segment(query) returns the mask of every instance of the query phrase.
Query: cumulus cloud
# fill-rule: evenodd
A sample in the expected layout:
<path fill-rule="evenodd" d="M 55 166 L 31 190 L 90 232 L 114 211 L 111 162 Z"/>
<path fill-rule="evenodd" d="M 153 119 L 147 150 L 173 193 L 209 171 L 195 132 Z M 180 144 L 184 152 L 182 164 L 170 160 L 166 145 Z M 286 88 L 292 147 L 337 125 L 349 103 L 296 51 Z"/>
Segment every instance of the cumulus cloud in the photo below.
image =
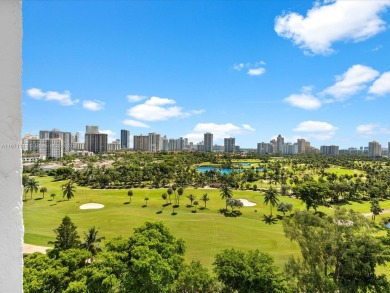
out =
<path fill-rule="evenodd" d="M 117 139 L 116 134 L 116 133 L 111 130 L 100 130 L 99 133 L 103 133 L 108 135 L 107 141 L 109 142 L 107 143 L 110 143 L 115 140 Z"/>
<path fill-rule="evenodd" d="M 354 1 L 332 0 L 326 0 L 321 3 L 317 1 L 312 9 L 307 12 L 306 16 L 293 12 L 285 13 L 284 15 L 276 17 L 274 29 L 278 35 L 287 39 L 291 39 L 293 43 L 303 49 L 308 53 L 325 55 L 333 52 L 332 45 L 334 42 L 345 41 L 359 42 L 374 36 L 387 28 L 385 21 L 380 18 L 380 14 L 386 10 L 390 5 L 390 0 L 376 1 Z"/>
<path fill-rule="evenodd" d="M 136 127 L 145 128 L 149 128 L 150 126 L 142 122 L 134 120 L 128 119 L 126 119 L 121 122 L 125 125 Z"/>
<path fill-rule="evenodd" d="M 315 110 L 321 107 L 321 101 L 316 97 L 309 93 L 303 93 L 299 94 L 293 94 L 284 99 L 283 101 L 295 107 L 301 108 L 307 110 Z"/>
<path fill-rule="evenodd" d="M 141 104 L 137 105 L 128 109 L 127 114 L 132 117 L 138 120 L 145 121 L 162 121 L 167 120 L 171 118 L 180 118 L 187 117 L 193 114 L 198 114 L 203 112 L 203 110 L 193 110 L 188 112 L 184 112 L 181 107 L 175 106 L 176 102 L 172 99 L 162 98 L 156 97 L 152 97 Z"/>
<path fill-rule="evenodd" d="M 265 68 L 260 67 L 258 68 L 253 68 L 248 70 L 247 74 L 251 76 L 259 76 L 265 73 L 266 69 L 265 71 Z"/>
<path fill-rule="evenodd" d="M 191 140 L 196 141 L 202 141 L 204 137 L 204 133 L 209 132 L 213 133 L 213 137 L 214 141 L 219 141 L 225 138 L 229 137 L 233 137 L 236 135 L 255 131 L 256 130 L 246 123 L 240 126 L 235 125 L 231 123 L 222 124 L 210 123 L 198 123 L 194 128 L 192 132 L 185 135 L 185 137 Z"/>
<path fill-rule="evenodd" d="M 103 109 L 104 109 L 104 107 L 105 103 L 101 101 L 95 100 L 87 100 L 83 101 L 83 107 L 88 110 L 93 111 L 99 111 Z"/>
<path fill-rule="evenodd" d="M 295 132 L 300 132 L 305 133 L 307 138 L 313 138 L 319 140 L 327 140 L 333 137 L 336 132 L 338 128 L 330 124 L 330 123 L 318 121 L 304 121 L 300 123 L 292 130 Z"/>
<path fill-rule="evenodd" d="M 245 64 L 244 63 L 241 63 L 233 65 L 233 69 L 239 71 L 241 71 L 245 66 Z"/>
<path fill-rule="evenodd" d="M 323 91 L 323 94 L 331 95 L 338 100 L 342 100 L 366 88 L 366 84 L 374 80 L 379 74 L 379 72 L 370 67 L 358 64 L 351 67 L 344 73 L 340 76 L 336 76 L 336 83 Z"/>
<path fill-rule="evenodd" d="M 44 92 L 40 89 L 36 88 L 32 88 L 26 91 L 27 95 L 31 97 L 32 98 L 39 100 L 52 101 L 57 101 L 60 105 L 69 106 L 73 105 L 79 102 L 79 100 L 78 99 L 72 100 L 71 95 L 71 93 L 67 90 L 62 93 L 61 93 L 54 91 L 50 91 Z"/>
<path fill-rule="evenodd" d="M 127 98 L 129 102 L 138 102 L 142 100 L 147 99 L 147 97 L 146 96 L 136 95 L 128 95 Z"/>
<path fill-rule="evenodd" d="M 356 127 L 356 132 L 360 135 L 367 137 L 374 135 L 383 134 L 390 134 L 390 130 L 381 126 L 377 124 L 364 124 Z"/>
<path fill-rule="evenodd" d="M 368 91 L 371 94 L 382 96 L 387 94 L 390 93 L 390 72 L 385 72 L 372 84 Z"/>

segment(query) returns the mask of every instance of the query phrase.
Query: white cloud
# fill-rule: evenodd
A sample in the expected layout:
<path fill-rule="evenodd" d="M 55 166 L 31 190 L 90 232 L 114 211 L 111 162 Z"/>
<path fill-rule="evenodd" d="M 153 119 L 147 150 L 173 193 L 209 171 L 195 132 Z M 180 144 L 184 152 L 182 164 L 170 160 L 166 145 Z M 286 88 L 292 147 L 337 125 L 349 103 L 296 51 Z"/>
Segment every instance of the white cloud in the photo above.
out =
<path fill-rule="evenodd" d="M 358 134 L 363 136 L 366 137 L 374 135 L 383 134 L 390 134 L 390 130 L 387 129 L 377 124 L 364 124 L 356 127 L 356 131 Z"/>
<path fill-rule="evenodd" d="M 105 103 L 101 101 L 95 100 L 87 100 L 83 101 L 83 107 L 88 110 L 93 111 L 99 111 L 103 109 L 104 109 L 104 107 Z"/>
<path fill-rule="evenodd" d="M 171 99 L 155 97 L 151 97 L 142 104 L 140 104 L 128 109 L 127 114 L 132 117 L 138 120 L 145 121 L 160 121 L 167 120 L 171 118 L 180 118 L 187 117 L 193 114 L 199 114 L 201 110 L 197 110 L 188 112 L 184 112 L 181 107 L 175 106 L 176 102 Z"/>
<path fill-rule="evenodd" d="M 335 133 L 338 128 L 330 124 L 330 123 L 318 121 L 305 121 L 300 123 L 292 130 L 296 132 L 301 132 L 305 133 L 308 138 L 313 138 L 319 140 L 327 140 L 334 136 Z"/>
<path fill-rule="evenodd" d="M 233 67 L 234 70 L 240 71 L 246 66 L 242 63 L 238 63 L 240 64 L 235 64 Z"/>
<path fill-rule="evenodd" d="M 257 68 L 253 68 L 248 70 L 247 74 L 251 76 L 259 76 L 265 73 L 266 69 L 265 71 L 265 68 L 261 67 Z"/>
<path fill-rule="evenodd" d="M 321 107 L 321 101 L 316 97 L 309 93 L 304 93 L 300 94 L 293 94 L 284 99 L 283 101 L 295 107 L 301 108 L 307 110 L 315 110 Z"/>
<path fill-rule="evenodd" d="M 322 93 L 327 94 L 332 96 L 338 100 L 342 100 L 349 96 L 354 94 L 366 88 L 366 83 L 370 82 L 376 78 L 379 74 L 379 72 L 370 67 L 358 64 L 349 68 L 344 74 L 340 76 L 336 76 L 336 80 L 337 82 L 333 85 L 325 89 Z"/>
<path fill-rule="evenodd" d="M 139 121 L 128 119 L 126 119 L 121 122 L 125 125 L 136 127 L 145 128 L 149 128 L 150 126 L 146 124 Z"/>
<path fill-rule="evenodd" d="M 329 54 L 333 52 L 332 46 L 333 42 L 344 41 L 360 42 L 373 36 L 386 29 L 386 23 L 380 17 L 380 13 L 384 12 L 390 4 L 390 0 L 376 1 L 354 1 L 332 0 L 327 0 L 322 3 L 317 1 L 312 9 L 307 12 L 306 17 L 297 13 L 292 12 L 276 17 L 274 29 L 278 35 L 287 39 L 291 39 L 293 43 L 308 52 L 316 54 Z"/>
<path fill-rule="evenodd" d="M 32 88 L 26 91 L 27 95 L 35 99 L 41 100 L 42 99 L 46 101 L 57 101 L 60 105 L 69 106 L 73 105 L 79 102 L 79 100 L 78 99 L 74 100 L 71 99 L 71 93 L 67 90 L 62 93 L 51 91 L 44 92 L 40 89 L 36 88 Z"/>
<path fill-rule="evenodd" d="M 117 139 L 116 134 L 116 133 L 110 130 L 100 130 L 99 133 L 103 133 L 108 135 L 107 141 L 109 142 L 107 143 L 110 143 L 115 140 Z"/>
<path fill-rule="evenodd" d="M 385 95 L 389 93 L 390 93 L 390 72 L 385 72 L 373 83 L 368 92 L 371 94 L 380 95 Z"/>
<path fill-rule="evenodd" d="M 228 137 L 233 137 L 238 134 L 241 134 L 254 131 L 256 130 L 247 124 L 243 124 L 242 126 L 238 126 L 231 123 L 222 124 L 210 123 L 200 123 L 196 125 L 191 133 L 185 135 L 185 137 L 193 141 L 199 142 L 203 140 L 204 136 L 204 133 L 209 132 L 213 133 L 214 142 L 222 140 Z"/>
<path fill-rule="evenodd" d="M 142 100 L 147 99 L 147 97 L 146 96 L 134 95 L 128 95 L 127 98 L 129 102 L 138 102 Z"/>

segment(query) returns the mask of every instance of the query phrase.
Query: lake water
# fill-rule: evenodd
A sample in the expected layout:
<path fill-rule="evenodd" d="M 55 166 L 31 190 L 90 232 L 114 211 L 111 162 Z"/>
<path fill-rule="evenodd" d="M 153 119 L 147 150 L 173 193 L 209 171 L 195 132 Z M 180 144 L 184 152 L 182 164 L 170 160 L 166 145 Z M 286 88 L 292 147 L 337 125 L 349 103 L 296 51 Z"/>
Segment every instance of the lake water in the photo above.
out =
<path fill-rule="evenodd" d="M 223 174 L 230 174 L 232 170 L 232 168 L 220 168 L 209 166 L 200 166 L 202 167 L 197 167 L 196 170 L 202 172 L 210 171 L 214 170 L 218 170 L 219 171 Z M 264 169 L 260 168 L 255 168 L 255 170 L 261 171 Z M 236 172 L 238 172 L 242 171 L 242 169 L 235 169 Z M 246 164 L 250 165 L 250 163 L 239 163 L 242 164 Z"/>

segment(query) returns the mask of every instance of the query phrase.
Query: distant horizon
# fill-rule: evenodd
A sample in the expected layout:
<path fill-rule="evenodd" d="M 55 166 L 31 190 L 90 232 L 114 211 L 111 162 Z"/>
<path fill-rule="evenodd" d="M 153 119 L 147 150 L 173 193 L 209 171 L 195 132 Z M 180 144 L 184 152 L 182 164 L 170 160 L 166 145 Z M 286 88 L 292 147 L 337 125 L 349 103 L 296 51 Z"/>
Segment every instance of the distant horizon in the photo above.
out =
<path fill-rule="evenodd" d="M 63 131 L 84 133 L 85 125 L 98 125 L 101 131 L 108 134 L 108 140 L 120 139 L 120 129 L 129 130 L 132 136 L 153 132 L 172 138 L 186 137 L 195 144 L 203 139 L 203 133 L 210 132 L 214 134 L 214 143 L 222 146 L 224 137 L 234 137 L 241 148 L 257 148 L 257 143 L 268 142 L 280 133 L 287 142 L 295 143 L 298 138 L 303 138 L 317 148 L 323 145 L 338 145 L 341 149 L 366 147 L 371 140 L 386 146 L 390 139 L 390 122 L 388 112 L 390 108 L 390 60 L 387 55 L 390 45 L 390 1 L 304 0 L 292 3 L 286 0 L 269 2 L 159 1 L 38 1 L 24 0 L 22 9 L 23 17 L 22 134 L 37 134 L 41 130 L 59 129 Z"/>

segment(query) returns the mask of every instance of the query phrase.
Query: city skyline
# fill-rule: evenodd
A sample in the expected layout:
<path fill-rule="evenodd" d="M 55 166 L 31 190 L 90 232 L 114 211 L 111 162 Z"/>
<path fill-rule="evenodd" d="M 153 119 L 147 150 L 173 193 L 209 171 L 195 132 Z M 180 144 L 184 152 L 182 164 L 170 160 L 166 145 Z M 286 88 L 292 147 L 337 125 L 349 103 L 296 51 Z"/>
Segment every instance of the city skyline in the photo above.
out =
<path fill-rule="evenodd" d="M 183 137 L 195 143 L 202 141 L 204 133 L 213 133 L 214 144 L 223 145 L 225 138 L 234 137 L 237 145 L 243 148 L 256 148 L 257 143 L 270 141 L 282 133 L 285 142 L 296 142 L 299 137 L 305 139 L 318 148 L 322 145 L 337 145 L 343 148 L 366 146 L 371 141 L 377 141 L 385 147 L 390 139 L 390 125 L 387 112 L 390 93 L 390 63 L 385 52 L 390 45 L 388 23 L 390 1 L 312 1 L 259 3 L 231 1 L 226 3 L 214 2 L 97 2 L 81 1 L 68 3 L 56 1 L 23 1 L 23 134 L 38 134 L 39 130 L 56 128 L 85 136 L 84 125 L 98 125 L 110 142 L 121 137 L 120 129 L 130 130 L 130 136 L 155 132 L 173 138 Z M 337 19 L 330 17 L 336 14 L 341 17 Z"/>

